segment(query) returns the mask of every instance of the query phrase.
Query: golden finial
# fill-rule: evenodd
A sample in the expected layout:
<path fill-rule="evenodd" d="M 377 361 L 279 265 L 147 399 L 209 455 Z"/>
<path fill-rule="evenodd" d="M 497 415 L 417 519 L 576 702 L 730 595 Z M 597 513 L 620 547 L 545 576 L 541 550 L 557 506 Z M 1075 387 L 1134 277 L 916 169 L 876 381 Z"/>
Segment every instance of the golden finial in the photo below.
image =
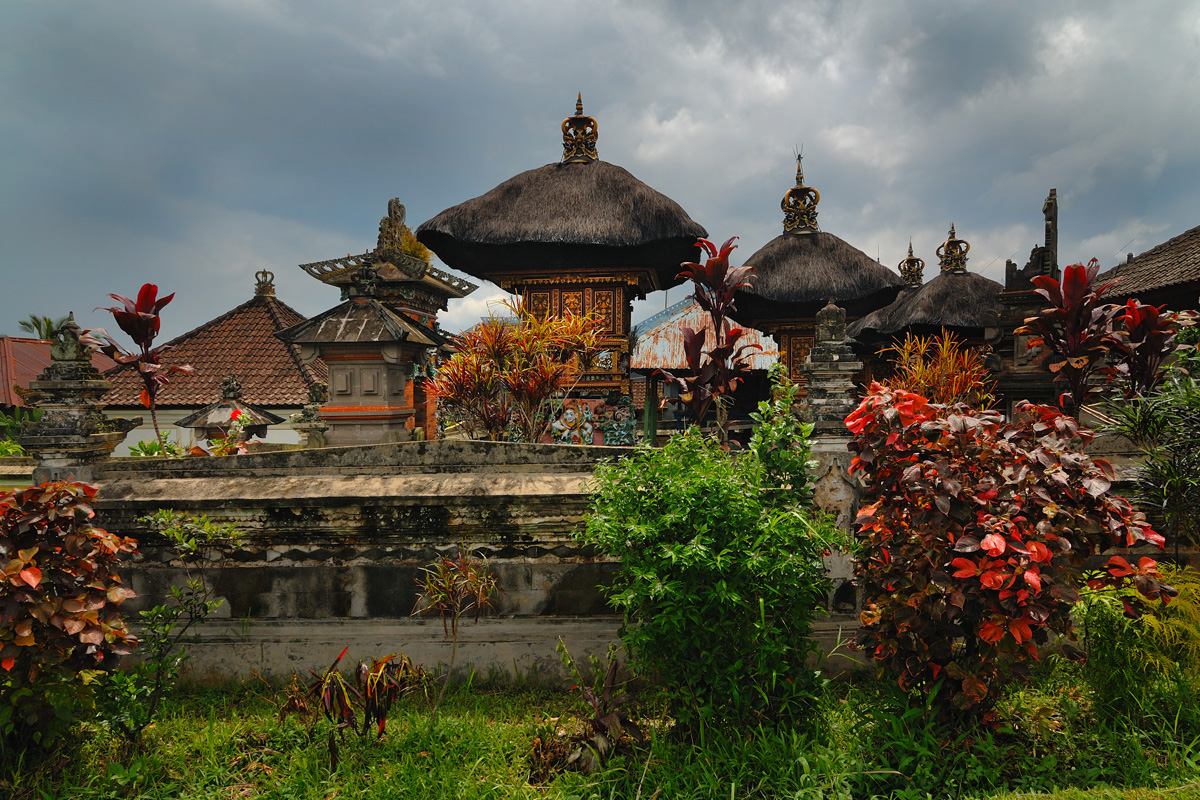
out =
<path fill-rule="evenodd" d="M 598 159 L 596 144 L 598 136 L 598 126 L 594 117 L 584 116 L 581 91 L 577 98 L 575 115 L 564 120 L 562 126 L 564 155 L 562 159 L 563 163 L 588 163 Z"/>
<path fill-rule="evenodd" d="M 817 212 L 816 208 L 821 196 L 817 190 L 804 184 L 804 178 L 802 168 L 802 155 L 797 155 L 796 185 L 786 193 L 781 203 L 781 207 L 784 212 L 784 233 L 808 233 L 817 231 Z"/>
<path fill-rule="evenodd" d="M 262 296 L 275 297 L 275 289 L 273 281 L 274 277 L 274 273 L 264 269 L 259 271 L 255 275 L 256 280 L 255 293 L 256 296 Z"/>
<path fill-rule="evenodd" d="M 915 257 L 911 240 L 908 249 L 908 256 L 899 263 L 898 267 L 899 271 L 907 286 L 914 288 L 919 288 L 923 283 L 923 270 L 925 263 L 922 259 Z"/>
<path fill-rule="evenodd" d="M 957 238 L 953 222 L 950 227 L 948 240 L 938 248 L 937 253 L 940 259 L 940 265 L 943 272 L 950 272 L 960 274 L 966 272 L 967 253 L 970 249 L 970 244 L 964 240 Z"/>

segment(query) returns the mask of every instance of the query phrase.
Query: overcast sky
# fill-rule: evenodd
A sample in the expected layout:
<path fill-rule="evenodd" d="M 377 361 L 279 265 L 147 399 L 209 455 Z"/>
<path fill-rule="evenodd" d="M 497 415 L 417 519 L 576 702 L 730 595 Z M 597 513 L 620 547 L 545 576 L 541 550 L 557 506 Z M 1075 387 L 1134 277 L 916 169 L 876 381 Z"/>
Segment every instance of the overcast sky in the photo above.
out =
<path fill-rule="evenodd" d="M 910 237 L 930 276 L 950 222 L 972 246 L 969 268 L 1000 279 L 1007 257 L 1022 264 L 1042 236 L 1041 203 L 1052 186 L 1060 198 L 1060 258 L 1064 263 L 1096 257 L 1107 267 L 1200 223 L 1200 3 L 1177 0 L 1054 2 L 649 2 L 276 2 L 269 0 L 110 2 L 7 0 L 0 7 L 0 333 L 16 334 L 19 318 L 74 310 L 82 325 L 115 327 L 98 311 L 109 291 L 132 295 L 147 280 L 179 294 L 164 312 L 164 337 L 179 334 L 251 298 L 256 270 L 273 270 L 279 297 L 309 316 L 337 303 L 338 293 L 304 274 L 296 265 L 369 250 L 389 197 L 400 197 L 412 226 L 517 174 L 561 158 L 560 120 L 572 112 L 577 91 L 599 124 L 599 154 L 680 203 L 717 241 L 738 234 L 742 260 L 782 231 L 779 201 L 794 180 L 794 151 L 803 146 L 807 181 L 821 191 L 819 225 L 892 267 L 904 256 Z M 451 331 L 475 322 L 497 290 L 486 285 L 442 317 Z M 635 318 L 664 307 L 661 293 L 638 307 Z"/>

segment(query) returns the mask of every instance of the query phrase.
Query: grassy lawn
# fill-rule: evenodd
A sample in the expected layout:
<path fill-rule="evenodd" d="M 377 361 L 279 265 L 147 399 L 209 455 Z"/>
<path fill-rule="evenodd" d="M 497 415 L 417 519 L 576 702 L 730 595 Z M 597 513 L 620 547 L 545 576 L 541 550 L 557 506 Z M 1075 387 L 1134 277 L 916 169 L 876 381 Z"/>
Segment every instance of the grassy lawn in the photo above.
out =
<path fill-rule="evenodd" d="M 133 752 L 105 730 L 90 724 L 78 726 L 53 752 L 8 763 L 0 774 L 0 797 L 27 798 L 710 798 L 1049 797 L 1064 800 L 1139 800 L 1200 797 L 1200 747 L 1159 730 L 1112 729 L 1090 714 L 1087 699 L 1066 680 L 1044 680 L 1040 689 L 1014 690 L 999 707 L 997 729 L 956 732 L 928 723 L 924 711 L 886 687 L 872 682 L 831 684 L 803 728 L 707 731 L 691 743 L 672 735 L 651 701 L 641 707 L 643 727 L 651 732 L 647 745 L 611 759 L 605 769 L 589 776 L 566 771 L 541 787 L 529 784 L 531 744 L 536 736 L 548 741 L 581 730 L 583 723 L 567 712 L 582 708 L 577 696 L 550 689 L 522 690 L 460 687 L 448 695 L 433 730 L 425 701 L 403 701 L 392 711 L 383 740 L 347 733 L 339 742 L 337 771 L 331 770 L 330 725 L 323 717 L 278 716 L 283 693 L 256 683 L 177 692 L 160 721 L 146 731 L 142 748 Z"/>

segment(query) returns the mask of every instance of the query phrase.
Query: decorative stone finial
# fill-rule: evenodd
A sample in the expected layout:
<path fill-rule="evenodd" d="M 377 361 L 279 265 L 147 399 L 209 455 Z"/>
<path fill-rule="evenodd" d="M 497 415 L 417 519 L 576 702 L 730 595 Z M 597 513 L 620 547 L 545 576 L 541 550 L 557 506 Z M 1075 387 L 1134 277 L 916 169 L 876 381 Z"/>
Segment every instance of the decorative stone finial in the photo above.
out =
<path fill-rule="evenodd" d="M 380 254 L 391 252 L 401 252 L 403 245 L 402 241 L 406 228 L 406 210 L 396 197 L 388 201 L 388 214 L 380 220 L 376 251 Z"/>
<path fill-rule="evenodd" d="M 948 238 L 937 250 L 942 271 L 961 274 L 966 272 L 967 253 L 970 249 L 969 242 L 956 238 L 955 227 L 953 222 L 950 227 Z"/>
<path fill-rule="evenodd" d="M 274 273 L 264 269 L 255 274 L 256 279 L 255 292 L 255 296 L 262 296 L 275 297 L 275 289 L 273 281 L 274 277 Z"/>
<path fill-rule="evenodd" d="M 564 153 L 562 163 L 588 163 L 598 159 L 596 145 L 598 137 L 598 126 L 594 117 L 584 116 L 581 92 L 577 99 L 575 116 L 566 118 L 562 123 L 563 143 Z"/>
<path fill-rule="evenodd" d="M 898 267 L 899 271 L 907 286 L 913 288 L 919 288 L 923 283 L 923 271 L 925 264 L 923 260 L 914 256 L 913 246 L 910 240 L 908 251 L 908 256 L 899 263 Z"/>
<path fill-rule="evenodd" d="M 225 401 L 239 400 L 242 396 L 242 385 L 231 371 L 222 382 L 221 387 L 221 399 Z"/>
<path fill-rule="evenodd" d="M 376 298 L 378 294 L 378 272 L 370 263 L 363 263 L 355 270 L 348 293 L 350 298 L 358 298 L 363 297 Z"/>
<path fill-rule="evenodd" d="M 308 386 L 308 404 L 321 406 L 329 402 L 329 397 L 328 386 L 323 382 L 315 381 Z"/>
<path fill-rule="evenodd" d="M 62 326 L 51 333 L 51 356 L 52 362 L 81 362 L 90 365 L 90 355 L 80 341 L 82 331 L 76 323 L 72 311 Z"/>
<path fill-rule="evenodd" d="M 820 194 L 816 189 L 805 185 L 802 169 L 802 156 L 797 155 L 796 185 L 786 193 L 781 203 L 781 207 L 784 212 L 784 233 L 809 233 L 817 231 L 817 205 L 820 199 Z"/>

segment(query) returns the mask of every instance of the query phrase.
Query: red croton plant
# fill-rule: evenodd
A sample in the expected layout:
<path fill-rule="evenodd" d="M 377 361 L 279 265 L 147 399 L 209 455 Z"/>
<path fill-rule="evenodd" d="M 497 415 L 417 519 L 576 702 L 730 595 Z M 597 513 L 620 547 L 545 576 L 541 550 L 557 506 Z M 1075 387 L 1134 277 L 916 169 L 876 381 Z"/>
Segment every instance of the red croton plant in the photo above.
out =
<path fill-rule="evenodd" d="M 857 521 L 861 549 L 857 570 L 866 597 L 856 644 L 873 655 L 880 669 L 897 673 L 900 687 L 928 692 L 947 691 L 954 709 L 980 711 L 991 705 L 1005 679 L 1024 674 L 1051 633 L 1073 642 L 1070 612 L 1087 577 L 1099 585 L 1118 585 L 1132 580 L 1144 597 L 1166 601 L 1176 592 L 1159 581 L 1154 559 L 1143 558 L 1132 564 L 1118 555 L 1108 560 L 1106 570 L 1085 574 L 1084 561 L 1109 546 L 1163 545 L 1163 539 L 1125 499 L 1110 494 L 1112 466 L 1081 452 L 1093 435 L 1056 408 L 1021 402 L 1009 422 L 996 412 L 930 404 L 923 396 L 873 383 L 868 397 L 845 421 L 853 435 L 851 472 L 861 474 L 874 500 L 860 511 Z"/>
<path fill-rule="evenodd" d="M 3 583 L 0 587 L 0 667 L 7 673 L 32 683 L 42 671 L 59 669 L 75 672 L 88 668 L 109 669 L 118 656 L 127 654 L 137 642 L 128 629 L 118 606 L 135 592 L 123 586 L 116 570 L 122 558 L 136 553 L 136 541 L 109 533 L 91 524 L 95 488 L 81 483 L 52 482 L 0 495 L 0 568 L 3 572 Z"/>
<path fill-rule="evenodd" d="M 736 310 L 735 297 L 737 290 L 751 286 L 754 268 L 746 266 L 734 267 L 728 263 L 738 237 L 732 237 L 719 248 L 707 239 L 698 239 L 696 245 L 707 254 L 706 263 L 684 262 L 678 277 L 690 279 L 694 286 L 693 297 L 701 308 L 709 314 L 713 336 L 708 343 L 708 328 L 696 330 L 686 326 L 681 329 L 688 372 L 679 375 L 663 370 L 659 372 L 666 382 L 679 388 L 681 398 L 669 398 L 664 402 L 675 402 L 685 405 L 697 424 L 701 424 L 713 403 L 718 403 L 718 417 L 715 433 L 724 439 L 724 415 L 720 399 L 729 396 L 750 372 L 749 354 L 751 350 L 762 348 L 756 344 L 738 344 L 746 330 L 733 325 L 729 315 Z"/>

